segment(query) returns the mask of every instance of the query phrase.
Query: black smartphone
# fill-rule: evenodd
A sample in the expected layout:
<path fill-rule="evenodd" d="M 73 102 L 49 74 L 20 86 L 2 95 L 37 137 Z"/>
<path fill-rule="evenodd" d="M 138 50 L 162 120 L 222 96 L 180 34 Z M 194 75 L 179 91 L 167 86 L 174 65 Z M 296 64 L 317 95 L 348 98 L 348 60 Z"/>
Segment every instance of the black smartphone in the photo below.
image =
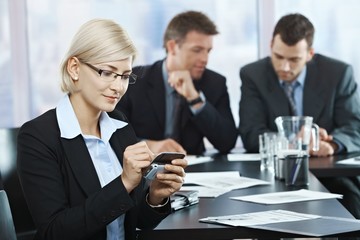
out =
<path fill-rule="evenodd" d="M 185 154 L 177 152 L 160 152 L 155 158 L 152 163 L 163 164 L 171 164 L 171 160 L 176 159 L 183 159 L 185 156 Z"/>
<path fill-rule="evenodd" d="M 181 159 L 185 157 L 185 154 L 176 152 L 162 152 L 157 155 L 151 164 L 148 168 L 144 170 L 144 177 L 149 180 L 153 180 L 158 172 L 165 172 L 164 165 L 167 164 L 171 164 L 171 160 L 176 159 Z"/>

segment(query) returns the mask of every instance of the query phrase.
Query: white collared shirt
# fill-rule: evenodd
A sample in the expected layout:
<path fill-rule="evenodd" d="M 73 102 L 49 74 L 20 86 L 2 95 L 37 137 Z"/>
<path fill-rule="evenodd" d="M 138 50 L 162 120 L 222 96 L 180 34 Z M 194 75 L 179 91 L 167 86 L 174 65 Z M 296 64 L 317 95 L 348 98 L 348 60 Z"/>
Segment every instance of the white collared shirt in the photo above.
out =
<path fill-rule="evenodd" d="M 101 138 L 94 136 L 82 134 L 78 120 L 73 109 L 68 95 L 65 95 L 59 103 L 56 109 L 56 113 L 61 135 L 62 138 L 71 139 L 81 134 L 83 137 L 89 152 L 102 188 L 119 176 L 122 172 L 122 167 L 116 155 L 111 146 L 109 141 L 113 133 L 118 129 L 125 127 L 128 123 L 110 118 L 106 112 L 102 112 L 99 121 L 101 134 Z M 124 230 L 124 215 L 122 215 L 107 225 L 107 240 L 121 240 L 125 239 Z"/>

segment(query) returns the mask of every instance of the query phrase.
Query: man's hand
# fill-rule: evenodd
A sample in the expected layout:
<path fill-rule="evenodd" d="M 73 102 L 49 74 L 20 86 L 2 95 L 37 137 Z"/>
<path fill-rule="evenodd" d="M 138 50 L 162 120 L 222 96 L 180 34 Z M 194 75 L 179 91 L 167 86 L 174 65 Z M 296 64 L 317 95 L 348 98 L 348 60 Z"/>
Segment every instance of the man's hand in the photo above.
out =
<path fill-rule="evenodd" d="M 320 135 L 319 150 L 317 151 L 310 151 L 311 156 L 324 157 L 333 155 L 336 151 L 338 147 L 336 143 L 333 142 L 333 136 L 328 134 L 326 130 L 322 128 L 319 128 L 319 137 Z M 312 149 L 312 146 L 310 146 L 311 148 L 309 149 Z"/>
<path fill-rule="evenodd" d="M 168 152 L 180 152 L 186 154 L 186 152 L 182 146 L 174 140 L 169 138 L 168 139 L 160 140 L 161 141 L 150 140 L 146 140 L 146 142 L 148 146 L 153 153 Z"/>
<path fill-rule="evenodd" d="M 180 70 L 176 71 L 173 71 L 169 73 L 169 77 L 168 81 L 171 86 L 176 90 L 178 94 L 182 95 L 187 101 L 195 100 L 198 96 L 199 98 L 199 93 L 197 91 L 194 86 L 193 81 L 188 70 Z"/>
<path fill-rule="evenodd" d="M 335 151 L 333 147 L 330 142 L 324 141 L 320 141 L 319 148 L 319 150 L 317 151 L 310 151 L 311 156 L 315 156 L 320 157 L 330 156 L 334 154 Z"/>
<path fill-rule="evenodd" d="M 319 133 L 320 141 L 324 141 L 329 142 L 333 140 L 333 139 L 332 135 L 329 135 L 326 130 L 327 129 L 321 128 L 319 128 Z"/>

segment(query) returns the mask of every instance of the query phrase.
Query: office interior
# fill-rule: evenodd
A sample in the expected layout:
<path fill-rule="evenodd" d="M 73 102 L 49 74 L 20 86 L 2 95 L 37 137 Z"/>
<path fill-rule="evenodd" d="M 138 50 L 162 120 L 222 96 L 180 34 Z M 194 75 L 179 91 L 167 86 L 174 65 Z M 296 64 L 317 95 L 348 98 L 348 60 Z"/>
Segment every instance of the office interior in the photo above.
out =
<path fill-rule="evenodd" d="M 356 80 L 360 85 L 360 49 L 356 47 L 360 39 L 360 28 L 358 13 L 360 0 L 316 0 L 198 0 L 194 1 L 168 0 L 23 0 L 0 0 L 0 128 L 17 128 L 27 121 L 56 106 L 63 94 L 60 89 L 59 66 L 73 35 L 82 24 L 93 18 L 110 18 L 125 27 L 134 41 L 139 53 L 134 65 L 149 64 L 166 56 L 162 44 L 162 36 L 168 22 L 177 13 L 188 10 L 196 10 L 204 12 L 217 24 L 220 34 L 214 38 L 214 45 L 207 67 L 226 76 L 232 111 L 237 125 L 239 121 L 239 102 L 241 97 L 239 71 L 241 67 L 268 55 L 273 27 L 279 18 L 285 14 L 298 12 L 308 17 L 316 28 L 314 46 L 316 52 L 347 62 L 353 66 Z M 28 225 L 23 226 L 24 230 L 33 229 L 32 222 L 26 219 L 31 217 L 28 213 L 18 212 Z M 7 151 L 0 151 L 0 161 L 15 156 L 5 155 L 14 153 L 14 149 Z M 0 132 L 0 146 L 6 147 L 9 136 L 1 135 L 7 132 Z M 242 144 L 239 138 L 236 149 L 241 149 Z M 25 234 L 22 238 L 18 239 L 29 239 Z M 15 167 L 4 165 L 10 169 Z M 354 174 L 358 175 L 358 168 Z"/>
<path fill-rule="evenodd" d="M 231 106 L 236 123 L 239 124 L 239 101 L 241 97 L 239 71 L 242 66 L 268 55 L 272 31 L 277 20 L 284 14 L 298 12 L 308 17 L 313 23 L 316 29 L 314 45 L 316 52 L 345 61 L 353 66 L 357 83 L 360 81 L 359 71 L 360 49 L 356 47 L 360 37 L 360 26 L 357 21 L 360 2 L 355 0 L 338 1 L 334 0 L 298 0 L 294 1 L 282 0 L 204 0 L 190 1 L 142 0 L 131 1 L 125 0 L 89 0 L 0 0 L 0 128 L 19 127 L 25 122 L 56 106 L 63 94 L 60 90 L 59 65 L 76 30 L 86 21 L 93 18 L 111 18 L 126 28 L 138 49 L 139 55 L 133 65 L 149 64 L 166 56 L 162 44 L 162 36 L 168 21 L 177 13 L 188 10 L 196 10 L 204 12 L 217 24 L 220 34 L 216 36 L 207 67 L 225 76 L 231 100 Z M 240 139 L 236 146 L 242 148 Z"/>

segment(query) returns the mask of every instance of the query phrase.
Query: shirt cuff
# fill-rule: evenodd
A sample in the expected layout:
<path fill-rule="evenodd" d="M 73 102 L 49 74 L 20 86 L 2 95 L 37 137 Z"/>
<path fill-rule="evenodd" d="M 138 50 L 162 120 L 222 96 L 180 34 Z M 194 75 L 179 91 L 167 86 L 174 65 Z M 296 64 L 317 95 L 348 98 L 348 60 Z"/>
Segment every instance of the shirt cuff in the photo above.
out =
<path fill-rule="evenodd" d="M 200 108 L 196 109 L 195 108 L 190 106 L 190 108 L 191 112 L 195 115 L 199 113 L 204 107 L 206 103 L 206 99 L 205 96 L 201 90 L 199 93 L 199 95 L 202 100 L 203 104 Z"/>
<path fill-rule="evenodd" d="M 345 144 L 343 144 L 339 141 L 335 139 L 332 140 L 338 147 L 335 153 L 336 154 L 342 153 L 346 151 L 346 149 L 344 145 Z"/>

